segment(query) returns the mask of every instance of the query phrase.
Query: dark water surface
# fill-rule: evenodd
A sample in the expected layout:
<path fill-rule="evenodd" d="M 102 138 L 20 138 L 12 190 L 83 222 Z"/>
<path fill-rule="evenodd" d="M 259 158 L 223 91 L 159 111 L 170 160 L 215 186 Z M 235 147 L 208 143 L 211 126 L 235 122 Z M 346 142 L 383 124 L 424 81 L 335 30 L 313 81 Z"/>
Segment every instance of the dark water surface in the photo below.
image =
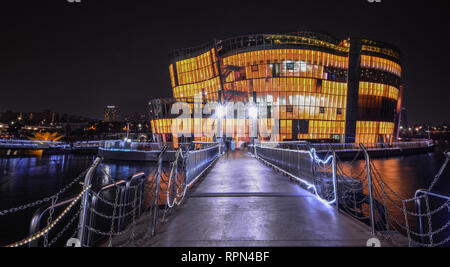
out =
<path fill-rule="evenodd" d="M 0 158 L 0 210 L 2 210 L 38 200 L 55 193 L 74 179 L 91 165 L 96 156 L 90 155 L 53 155 L 41 157 Z M 384 159 L 374 159 L 375 164 L 382 176 L 383 180 L 403 198 L 412 198 L 416 190 L 420 188 L 427 188 L 444 161 L 443 151 L 447 148 L 441 146 L 436 148 L 435 153 L 408 156 Z M 4 245 L 10 242 L 19 240 L 27 235 L 31 216 L 37 208 L 32 209 L 9 216 L 0 216 L 0 245 Z M 114 179 L 123 179 L 139 172 L 150 174 L 156 167 L 155 163 L 104 162 L 102 166 L 104 171 Z M 434 190 L 450 195 L 450 165 L 444 172 Z M 98 171 L 96 177 L 106 183 L 108 179 L 103 171 Z M 80 186 L 76 186 L 65 194 L 69 196 L 79 192 Z M 356 165 L 364 165 L 363 161 L 358 161 Z"/>
<path fill-rule="evenodd" d="M 68 184 L 90 167 L 96 156 L 90 155 L 50 155 L 41 157 L 30 157 L 0 158 L 0 210 L 8 209 L 32 202 L 52 195 Z M 125 179 L 137 173 L 144 172 L 147 176 L 154 171 L 156 164 L 151 162 L 147 163 L 143 162 L 139 163 L 121 162 L 103 162 L 98 169 L 95 175 L 95 180 L 103 184 L 108 184 L 110 179 L 117 180 Z M 33 214 L 39 206 L 19 212 L 0 217 L 0 246 L 14 242 L 28 235 L 30 220 Z M 80 192 L 81 186 L 77 183 L 63 194 L 60 199 L 70 197 Z"/>

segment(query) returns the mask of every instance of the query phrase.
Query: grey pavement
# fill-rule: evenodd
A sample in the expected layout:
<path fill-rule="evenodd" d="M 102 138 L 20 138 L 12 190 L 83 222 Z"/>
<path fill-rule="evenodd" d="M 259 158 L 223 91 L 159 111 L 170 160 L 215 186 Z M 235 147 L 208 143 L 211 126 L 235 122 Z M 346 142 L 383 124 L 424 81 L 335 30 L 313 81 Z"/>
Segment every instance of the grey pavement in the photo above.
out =
<path fill-rule="evenodd" d="M 369 228 L 338 212 L 333 208 L 317 200 L 313 194 L 292 182 L 286 177 L 276 172 L 256 159 L 249 156 L 242 152 L 235 152 L 228 157 L 223 156 L 198 184 L 191 190 L 189 198 L 185 202 L 158 231 L 157 235 L 146 245 L 153 246 L 185 247 L 204 246 L 236 247 L 234 246 L 365 246 L 370 236 Z"/>

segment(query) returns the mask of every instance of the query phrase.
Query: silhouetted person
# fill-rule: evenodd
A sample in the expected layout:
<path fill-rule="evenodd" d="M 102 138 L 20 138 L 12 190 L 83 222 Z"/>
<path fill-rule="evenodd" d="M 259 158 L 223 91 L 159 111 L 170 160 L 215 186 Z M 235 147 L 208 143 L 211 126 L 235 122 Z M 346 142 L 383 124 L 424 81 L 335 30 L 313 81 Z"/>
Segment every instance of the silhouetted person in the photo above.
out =
<path fill-rule="evenodd" d="M 231 149 L 231 142 L 228 140 L 226 140 L 225 143 L 226 148 L 226 152 L 227 160 L 229 156 L 229 152 Z"/>

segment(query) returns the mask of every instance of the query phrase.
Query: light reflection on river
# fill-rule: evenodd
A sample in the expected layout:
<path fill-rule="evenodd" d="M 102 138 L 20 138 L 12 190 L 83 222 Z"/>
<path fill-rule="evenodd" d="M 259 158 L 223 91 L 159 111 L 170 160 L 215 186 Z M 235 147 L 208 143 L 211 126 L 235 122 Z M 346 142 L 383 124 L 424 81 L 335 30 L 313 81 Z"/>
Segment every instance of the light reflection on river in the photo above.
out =
<path fill-rule="evenodd" d="M 4 158 L 0 157 L 0 210 L 7 209 L 38 200 L 56 193 L 62 188 L 68 184 L 85 171 L 92 163 L 95 158 L 93 155 L 50 155 L 52 156 L 34 157 L 26 157 Z M 122 162 L 111 162 L 105 161 L 100 166 L 95 176 L 96 181 L 101 184 L 109 183 L 109 176 L 114 180 L 118 180 L 125 179 L 137 173 L 143 172 L 148 175 L 155 170 L 155 163 L 147 162 L 136 163 Z M 31 217 L 37 208 L 31 208 L 24 211 L 12 215 L 0 216 L 0 246 L 4 245 L 17 240 L 27 235 Z M 68 190 L 60 199 L 72 196 L 80 192 L 80 185 L 77 184 Z"/>
<path fill-rule="evenodd" d="M 445 160 L 443 153 L 432 153 L 383 159 L 373 159 L 375 166 L 381 175 L 383 181 L 391 187 L 398 195 L 404 199 L 409 199 L 414 197 L 414 194 L 417 189 L 428 188 Z M 448 166 L 433 190 L 449 195 L 450 193 L 450 166 Z M 359 160 L 354 162 L 352 174 L 359 174 L 363 167 L 365 169 L 365 161 Z M 348 174 L 350 171 L 350 161 L 344 163 L 344 169 Z"/>

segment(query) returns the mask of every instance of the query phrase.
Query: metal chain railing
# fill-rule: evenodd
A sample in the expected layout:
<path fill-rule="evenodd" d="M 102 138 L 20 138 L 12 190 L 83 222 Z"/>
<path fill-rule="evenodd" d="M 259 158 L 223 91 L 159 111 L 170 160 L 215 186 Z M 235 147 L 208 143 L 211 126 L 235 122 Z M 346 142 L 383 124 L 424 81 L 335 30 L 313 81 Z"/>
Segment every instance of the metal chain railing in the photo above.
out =
<path fill-rule="evenodd" d="M 88 231 L 100 236 L 108 237 L 107 246 L 132 246 L 144 244 L 150 240 L 156 233 L 156 227 L 159 222 L 163 222 L 167 219 L 166 216 L 174 212 L 176 206 L 181 205 L 189 187 L 187 183 L 187 178 L 191 172 L 198 173 L 199 169 L 202 172 L 211 165 L 206 166 L 205 162 L 210 162 L 217 158 L 218 153 L 214 154 L 212 158 L 207 157 L 215 146 L 200 144 L 189 146 L 192 150 L 195 146 L 200 145 L 199 150 L 191 151 L 185 151 L 181 148 L 176 151 L 174 161 L 170 162 L 166 168 L 162 165 L 162 156 L 160 158 L 157 170 L 154 175 L 147 179 L 145 183 L 127 187 L 128 189 L 136 189 L 131 193 L 135 196 L 129 201 L 112 202 L 102 197 L 96 192 L 92 193 L 97 199 L 105 205 L 113 207 L 113 214 L 115 209 L 123 209 L 132 208 L 128 213 L 120 213 L 113 216 L 108 216 L 102 213 L 100 217 L 119 220 L 131 217 L 128 225 L 123 227 L 110 227 L 108 231 L 104 231 L 100 229 L 88 226 Z M 138 203 L 141 195 L 141 191 L 143 194 L 142 202 L 148 204 L 143 214 L 138 216 L 141 209 Z M 189 172 L 189 167 L 197 169 Z M 199 177 L 192 177 L 193 181 Z M 93 213 L 99 213 L 96 209 Z M 160 210 L 164 211 L 161 213 L 157 212 Z M 189 166 L 189 158 L 191 161 Z"/>
<path fill-rule="evenodd" d="M 277 148 L 276 145 L 264 143 L 255 144 L 254 151 L 256 157 L 276 170 L 281 172 L 289 176 L 304 185 L 307 189 L 311 189 L 318 199 L 328 204 L 334 204 L 337 200 L 337 179 L 335 167 L 335 161 L 336 157 L 328 152 L 322 159 L 317 155 L 315 149 L 299 149 Z"/>
<path fill-rule="evenodd" d="M 361 149 L 366 159 L 364 176 L 353 177 L 362 182 L 362 187 L 357 189 L 362 193 L 359 198 L 354 196 L 354 192 L 351 188 L 345 187 L 345 191 L 339 194 L 340 203 L 339 208 L 354 217 L 368 223 L 371 227 L 374 235 L 378 235 L 390 241 L 395 245 L 422 246 L 432 247 L 433 246 L 442 246 L 448 243 L 450 234 L 450 221 L 448 218 L 450 203 L 450 197 L 430 192 L 431 190 L 438 181 L 444 170 L 448 162 L 448 157 L 431 184 L 428 190 L 418 190 L 413 198 L 407 199 L 403 198 L 390 187 L 382 178 L 380 173 L 374 163 L 370 158 L 367 151 L 362 144 Z M 339 168 L 338 180 L 346 175 L 341 166 Z M 438 205 L 435 200 L 433 206 L 430 200 L 430 195 L 442 203 Z M 426 227 L 422 222 L 425 218 L 427 221 Z M 422 201 L 425 205 L 424 211 L 421 206 Z M 440 214 L 441 220 L 435 220 Z M 338 165 L 343 165 L 339 159 Z"/>
<path fill-rule="evenodd" d="M 39 206 L 48 202 L 51 202 L 53 199 L 58 198 L 62 195 L 69 189 L 73 187 L 76 184 L 80 182 L 82 178 L 84 178 L 88 170 L 86 170 L 74 179 L 68 184 L 61 189 L 55 194 L 38 200 L 12 208 L 3 210 L 0 211 L 0 216 L 3 216 L 15 213 Z"/>
<path fill-rule="evenodd" d="M 84 187 L 80 194 L 78 194 L 75 198 L 69 205 L 69 206 L 64 209 L 62 213 L 45 228 L 37 233 L 34 234 L 22 240 L 9 245 L 6 247 L 17 247 L 25 245 L 45 235 L 50 232 L 61 219 L 67 214 L 89 189 L 89 185 L 88 187 Z"/>
<path fill-rule="evenodd" d="M 324 150 L 325 146 L 320 146 L 325 160 L 321 160 L 314 148 L 319 146 L 296 142 L 282 143 L 257 144 L 248 151 L 265 163 L 305 184 L 307 189 L 312 189 L 319 199 L 328 204 L 332 204 L 339 209 L 370 226 L 372 235 L 383 237 L 395 245 L 424 246 L 442 246 L 450 240 L 450 225 L 449 216 L 440 216 L 445 220 L 439 224 L 434 217 L 450 211 L 450 197 L 431 192 L 447 165 L 450 157 L 448 153 L 443 165 L 427 190 L 419 190 L 413 198 L 405 199 L 395 192 L 381 177 L 380 173 L 371 159 L 365 146 L 362 144 L 352 160 L 344 165 L 332 146 L 328 146 L 328 152 Z M 440 200 L 441 204 L 437 205 L 428 198 L 432 196 Z M 365 159 L 363 164 L 358 160 L 362 154 Z M 425 204 L 424 211 L 421 206 L 423 201 Z M 426 226 L 422 221 L 426 219 Z M 334 187 L 330 186 L 333 181 Z"/>
<path fill-rule="evenodd" d="M 175 160 L 169 163 L 168 167 L 164 165 L 163 158 L 166 148 L 161 151 L 158 160 L 157 167 L 146 176 L 142 173 L 135 175 L 129 179 L 117 181 L 107 172 L 98 157 L 93 165 L 63 188 L 56 194 L 40 200 L 11 209 L 0 211 L 0 216 L 3 216 L 49 203 L 47 207 L 43 207 L 36 211 L 34 215 L 29 237 L 14 243 L 9 246 L 21 246 L 29 244 L 33 246 L 40 244 L 45 247 L 60 244 L 74 226 L 76 220 L 78 219 L 78 225 L 70 236 L 79 240 L 80 246 L 104 245 L 109 246 L 134 246 L 143 244 L 155 235 L 157 223 L 163 221 L 166 215 L 174 212 L 176 206 L 181 205 L 186 196 L 188 189 L 214 162 L 219 157 L 220 144 L 192 143 L 177 150 L 175 154 Z M 76 197 L 66 200 L 60 200 L 63 194 L 77 183 L 82 185 L 83 189 Z M 94 176 L 97 170 L 107 179 L 108 184 L 98 189 L 92 187 Z M 41 231 L 39 227 L 40 221 L 46 216 L 46 226 Z M 56 212 L 63 207 L 65 207 L 56 219 L 53 219 Z M 78 209 L 73 208 L 80 199 L 80 205 Z M 163 214 L 159 214 L 158 210 L 164 210 Z M 64 224 L 60 221 L 66 216 Z M 62 225 L 55 228 L 58 223 Z M 66 215 L 70 212 L 70 216 Z"/>

